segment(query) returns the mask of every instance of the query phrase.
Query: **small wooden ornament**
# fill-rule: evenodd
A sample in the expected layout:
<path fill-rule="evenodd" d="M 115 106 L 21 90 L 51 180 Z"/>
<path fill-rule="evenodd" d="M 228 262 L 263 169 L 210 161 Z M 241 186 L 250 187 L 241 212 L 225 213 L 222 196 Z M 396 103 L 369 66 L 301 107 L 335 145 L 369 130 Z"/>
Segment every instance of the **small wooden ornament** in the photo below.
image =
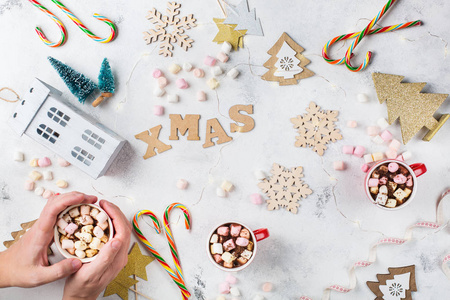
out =
<path fill-rule="evenodd" d="M 211 119 L 207 120 L 206 129 L 206 134 L 205 143 L 203 144 L 203 148 L 207 148 L 213 146 L 215 146 L 215 143 L 211 140 L 214 138 L 218 138 L 217 143 L 218 144 L 226 143 L 232 140 L 233 139 L 229 136 L 227 134 L 216 117 L 215 119 Z"/>
<path fill-rule="evenodd" d="M 143 158 L 146 159 L 156 155 L 155 148 L 156 148 L 159 154 L 171 149 L 173 147 L 170 145 L 168 145 L 164 143 L 159 140 L 159 136 L 162 126 L 163 125 L 159 125 L 152 128 L 147 131 L 144 131 L 136 135 L 135 134 L 135 138 L 140 140 L 148 144 L 148 147 L 145 154 Z"/>
<path fill-rule="evenodd" d="M 6 248 L 9 248 L 10 247 L 18 241 L 19 241 L 22 236 L 32 227 L 37 220 L 33 220 L 33 221 L 28 222 L 20 224 L 20 225 L 22 228 L 22 230 L 11 232 L 11 236 L 12 236 L 14 240 L 4 241 L 3 244 Z M 49 247 L 46 254 L 49 255 L 53 254 L 52 250 Z"/>
<path fill-rule="evenodd" d="M 253 105 L 233 105 L 229 110 L 229 115 L 231 119 L 238 123 L 243 123 L 244 125 L 245 126 L 240 126 L 236 124 L 232 123 L 230 125 L 230 130 L 233 134 L 235 132 L 239 132 L 243 133 L 248 132 L 254 129 L 255 125 L 255 123 L 254 119 L 249 116 L 241 114 L 240 112 L 243 111 L 247 112 L 249 114 L 253 114 Z"/>
<path fill-rule="evenodd" d="M 269 69 L 261 78 L 268 81 L 278 81 L 280 86 L 298 84 L 299 80 L 313 76 L 316 74 L 305 67 L 311 62 L 300 53 L 304 51 L 304 48 L 297 44 L 285 31 L 271 49 L 267 53 L 272 57 L 264 63 L 264 67 Z"/>
<path fill-rule="evenodd" d="M 412 300 L 412 291 L 417 291 L 416 283 L 415 278 L 415 264 L 410 266 L 393 268 L 388 268 L 390 274 L 377 274 L 378 282 L 374 282 L 368 281 L 367 285 L 372 292 L 377 296 L 374 300 Z"/>
<path fill-rule="evenodd" d="M 187 140 L 195 141 L 196 140 L 200 140 L 199 133 L 199 123 L 200 115 L 196 114 L 186 114 L 184 120 L 181 114 L 170 114 L 169 117 L 171 121 L 171 132 L 169 140 L 179 140 L 178 133 L 179 133 L 183 136 L 188 132 Z"/>

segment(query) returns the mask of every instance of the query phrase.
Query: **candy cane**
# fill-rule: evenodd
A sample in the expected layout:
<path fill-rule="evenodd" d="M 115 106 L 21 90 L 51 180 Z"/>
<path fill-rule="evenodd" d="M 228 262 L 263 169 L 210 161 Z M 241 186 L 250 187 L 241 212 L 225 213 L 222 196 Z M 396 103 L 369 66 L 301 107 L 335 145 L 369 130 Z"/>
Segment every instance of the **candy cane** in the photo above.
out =
<path fill-rule="evenodd" d="M 169 244 L 171 251 L 173 259 L 178 275 L 184 282 L 184 278 L 181 267 L 179 257 L 178 251 L 170 228 L 169 219 L 170 212 L 175 208 L 179 208 L 183 211 L 185 220 L 185 226 L 188 231 L 190 228 L 190 214 L 187 208 L 183 204 L 179 203 L 173 203 L 167 207 L 164 216 L 164 221 L 165 234 Z"/>
<path fill-rule="evenodd" d="M 175 283 L 180 289 L 182 291 L 183 299 L 187 299 L 190 295 L 186 288 L 183 280 L 179 277 L 177 273 L 175 273 L 159 253 L 150 243 L 145 237 L 140 229 L 138 224 L 138 220 L 140 216 L 145 215 L 150 216 L 153 222 L 155 229 L 158 234 L 161 233 L 161 228 L 160 223 L 158 219 L 154 213 L 148 210 L 142 210 L 135 214 L 132 223 L 133 227 L 136 234 L 140 240 L 144 245 L 152 254 L 163 267 Z"/>
<path fill-rule="evenodd" d="M 57 24 L 59 28 L 61 33 L 61 37 L 59 41 L 57 43 L 53 43 L 48 40 L 42 30 L 38 27 L 34 28 L 39 37 L 47 46 L 52 47 L 58 47 L 62 45 L 66 42 L 67 36 L 67 32 L 65 27 L 61 21 L 52 13 L 45 7 L 35 0 L 29 0 L 33 5 L 46 14 Z"/>
<path fill-rule="evenodd" d="M 353 32 L 355 33 L 350 33 L 338 36 L 334 38 L 327 42 L 323 48 L 322 53 L 324 60 L 330 64 L 344 64 L 346 57 L 339 59 L 334 60 L 328 56 L 328 51 L 331 46 L 336 43 L 342 40 L 345 40 L 353 38 L 361 34 L 363 32 Z M 367 35 L 389 32 L 398 30 L 411 27 L 418 26 L 422 25 L 422 23 L 419 19 L 415 21 L 409 22 L 393 25 L 375 29 L 370 30 Z"/>
<path fill-rule="evenodd" d="M 98 42 L 103 43 L 108 43 L 114 39 L 116 35 L 116 31 L 117 31 L 115 24 L 109 19 L 105 17 L 98 14 L 94 14 L 93 16 L 97 19 L 106 23 L 110 28 L 111 32 L 109 37 L 107 38 L 102 38 L 93 34 L 67 7 L 59 1 L 57 0 L 50 0 L 54 3 L 77 25 L 82 31 L 92 39 Z"/>
<path fill-rule="evenodd" d="M 439 229 L 443 228 L 446 224 L 442 209 L 442 205 L 444 198 L 450 194 L 450 189 L 443 193 L 438 201 L 438 204 L 436 214 L 436 222 L 421 221 L 407 228 L 404 238 L 396 238 L 390 237 L 381 239 L 370 248 L 368 260 L 355 262 L 349 272 L 349 286 L 347 287 L 336 285 L 332 285 L 326 288 L 323 293 L 322 300 L 328 300 L 332 291 L 336 291 L 342 293 L 348 293 L 356 287 L 356 275 L 355 270 L 359 267 L 367 267 L 374 263 L 376 260 L 377 247 L 381 245 L 390 244 L 401 245 L 413 239 L 412 238 L 413 229 L 418 227 L 422 228 Z M 447 264 L 450 260 L 450 253 L 443 260 L 442 265 L 443 271 L 450 280 L 450 269 Z M 313 300 L 306 296 L 302 296 L 300 300 Z"/>

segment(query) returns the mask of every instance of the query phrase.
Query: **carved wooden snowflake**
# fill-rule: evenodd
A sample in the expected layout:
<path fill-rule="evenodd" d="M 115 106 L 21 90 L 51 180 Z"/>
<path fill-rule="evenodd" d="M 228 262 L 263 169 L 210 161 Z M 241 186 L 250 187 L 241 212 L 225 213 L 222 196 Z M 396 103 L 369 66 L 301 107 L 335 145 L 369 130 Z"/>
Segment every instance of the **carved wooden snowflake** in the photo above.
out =
<path fill-rule="evenodd" d="M 312 147 L 315 152 L 322 156 L 327 148 L 326 144 L 328 144 L 343 139 L 339 129 L 335 128 L 334 122 L 337 122 L 338 111 L 323 111 L 312 101 L 306 110 L 308 113 L 303 116 L 301 114 L 295 118 L 291 118 L 291 121 L 294 125 L 294 127 L 300 135 L 296 137 L 295 147 Z"/>
<path fill-rule="evenodd" d="M 173 43 L 176 43 L 180 47 L 186 51 L 191 47 L 194 40 L 190 39 L 188 35 L 182 35 L 186 31 L 196 26 L 196 20 L 192 14 L 181 18 L 177 17 L 180 13 L 181 4 L 174 2 L 167 2 L 168 7 L 166 11 L 167 15 L 163 15 L 154 8 L 150 10 L 147 16 L 151 23 L 155 25 L 155 31 L 154 29 L 144 32 L 144 40 L 149 44 L 153 42 L 160 41 L 160 49 L 159 54 L 166 57 L 174 54 L 170 51 L 174 49 Z M 169 31 L 171 27 L 173 31 Z"/>
<path fill-rule="evenodd" d="M 283 207 L 287 210 L 295 214 L 298 210 L 299 205 L 298 201 L 302 198 L 305 198 L 313 192 L 306 183 L 305 185 L 302 179 L 303 177 L 303 167 L 296 167 L 288 170 L 278 164 L 274 163 L 272 167 L 270 179 L 265 179 L 257 185 L 270 199 L 265 201 L 268 203 L 267 210 L 274 210 Z"/>

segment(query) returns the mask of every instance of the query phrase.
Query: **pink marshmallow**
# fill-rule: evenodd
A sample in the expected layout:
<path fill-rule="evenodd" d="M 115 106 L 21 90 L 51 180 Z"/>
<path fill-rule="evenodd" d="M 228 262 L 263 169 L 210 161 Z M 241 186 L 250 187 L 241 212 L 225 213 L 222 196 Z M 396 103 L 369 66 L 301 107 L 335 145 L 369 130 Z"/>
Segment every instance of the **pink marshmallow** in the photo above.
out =
<path fill-rule="evenodd" d="M 230 274 L 228 274 L 226 278 L 226 280 L 228 283 L 233 285 L 237 283 L 237 278 L 234 276 Z"/>
<path fill-rule="evenodd" d="M 164 77 L 159 77 L 158 80 L 158 86 L 162 89 L 168 85 L 168 79 Z"/>
<path fill-rule="evenodd" d="M 362 146 L 356 146 L 354 151 L 353 154 L 354 155 L 360 158 L 364 156 L 366 148 Z"/>
<path fill-rule="evenodd" d="M 78 226 L 76 224 L 72 223 L 68 224 L 64 229 L 69 235 L 72 235 L 78 228 Z"/>
<path fill-rule="evenodd" d="M 223 261 L 221 255 L 222 254 L 214 254 L 213 257 L 216 262 L 217 263 L 221 263 Z"/>
<path fill-rule="evenodd" d="M 333 162 L 333 165 L 334 169 L 340 171 L 345 170 L 345 163 L 342 161 L 337 161 Z"/>
<path fill-rule="evenodd" d="M 361 167 L 361 170 L 366 173 L 369 169 L 370 168 L 369 165 L 365 164 L 364 163 Z"/>
<path fill-rule="evenodd" d="M 396 160 L 401 161 L 403 162 L 404 160 L 403 156 L 401 154 L 397 156 L 396 159 Z"/>
<path fill-rule="evenodd" d="M 379 182 L 380 181 L 376 178 L 370 178 L 368 182 L 368 186 L 371 187 L 377 187 Z"/>
<path fill-rule="evenodd" d="M 228 252 L 236 248 L 236 246 L 233 240 L 234 239 L 230 239 L 228 240 L 224 243 L 223 244 L 223 251 Z"/>
<path fill-rule="evenodd" d="M 374 136 L 378 135 L 379 131 L 380 131 L 379 127 L 375 126 L 371 126 L 367 127 L 367 134 L 370 136 Z"/>
<path fill-rule="evenodd" d="M 411 175 L 408 175 L 407 177 L 406 186 L 408 187 L 412 187 L 413 185 L 413 180 Z"/>
<path fill-rule="evenodd" d="M 389 179 L 385 176 L 384 176 L 379 179 L 379 183 L 380 185 L 384 185 L 387 184 L 388 180 Z"/>
<path fill-rule="evenodd" d="M 388 168 L 389 172 L 394 173 L 399 169 L 399 165 L 397 163 L 393 162 L 388 164 Z"/>
<path fill-rule="evenodd" d="M 401 142 L 395 139 L 392 139 L 391 143 L 389 144 L 389 148 L 392 149 L 396 150 L 398 151 L 401 145 Z"/>
<path fill-rule="evenodd" d="M 390 159 L 394 159 L 396 158 L 398 153 L 397 152 L 395 149 L 391 149 L 390 147 L 390 149 L 385 152 L 387 153 L 385 153 L 387 158 Z"/>
<path fill-rule="evenodd" d="M 154 115 L 159 116 L 163 115 L 164 113 L 164 107 L 159 105 L 155 105 L 153 108 L 153 111 Z"/>
<path fill-rule="evenodd" d="M 382 139 L 386 142 L 391 141 L 393 136 L 392 133 L 387 130 L 384 130 L 380 135 Z"/>
<path fill-rule="evenodd" d="M 406 176 L 403 175 L 403 174 L 399 174 L 394 177 L 394 182 L 398 184 L 402 184 L 406 183 L 407 180 Z"/>
<path fill-rule="evenodd" d="M 206 75 L 205 74 L 203 70 L 199 68 L 195 68 L 193 71 L 194 76 L 198 78 L 202 78 Z"/>
<path fill-rule="evenodd" d="M 245 238 L 239 237 L 236 240 L 236 245 L 243 247 L 245 247 L 249 244 L 249 240 Z"/>
<path fill-rule="evenodd" d="M 345 154 L 353 154 L 354 152 L 354 147 L 350 145 L 345 145 L 347 146 L 343 146 L 342 151 Z"/>
<path fill-rule="evenodd" d="M 26 180 L 24 186 L 25 190 L 31 191 L 34 190 L 35 186 L 35 185 L 34 181 L 30 180 Z"/>
<path fill-rule="evenodd" d="M 38 163 L 39 167 L 47 167 L 51 165 L 52 164 L 50 159 L 47 157 L 43 157 L 38 160 Z"/>
<path fill-rule="evenodd" d="M 154 71 L 152 73 L 153 78 L 161 78 L 159 77 L 163 76 L 163 72 L 159 69 L 154 69 Z"/>
<path fill-rule="evenodd" d="M 60 218 L 60 220 L 59 218 L 56 224 L 60 229 L 64 230 L 68 225 L 68 224 L 64 219 Z"/>
<path fill-rule="evenodd" d="M 242 228 L 242 226 L 237 224 L 232 224 L 230 227 L 230 232 L 231 236 L 236 237 L 238 237 Z"/>
<path fill-rule="evenodd" d="M 217 59 L 223 63 L 225 63 L 229 60 L 229 56 L 223 52 L 219 52 L 217 55 Z"/>
<path fill-rule="evenodd" d="M 352 128 L 356 128 L 357 126 L 357 122 L 353 120 L 349 120 L 348 122 L 347 120 L 347 127 Z"/>
<path fill-rule="evenodd" d="M 263 203 L 263 199 L 261 195 L 257 193 L 253 193 L 255 194 L 250 195 L 251 201 L 253 204 L 258 205 L 262 204 Z"/>
<path fill-rule="evenodd" d="M 213 66 L 216 64 L 216 60 L 215 58 L 210 56 L 206 56 L 204 60 L 204 64 L 212 67 Z"/>
<path fill-rule="evenodd" d="M 96 226 L 93 231 L 93 233 L 97 238 L 101 239 L 104 235 L 104 231 L 98 226 Z"/>
<path fill-rule="evenodd" d="M 90 213 L 90 206 L 86 205 L 82 205 L 80 208 L 80 212 L 82 216 L 87 215 L 91 214 Z"/>
<path fill-rule="evenodd" d="M 228 236 L 229 234 L 229 227 L 225 226 L 222 226 L 217 229 L 217 234 L 221 235 L 222 236 Z"/>
<path fill-rule="evenodd" d="M 219 285 L 219 293 L 222 294 L 229 294 L 230 292 L 230 286 L 228 282 L 224 282 Z"/>
<path fill-rule="evenodd" d="M 200 101 L 205 101 L 207 100 L 206 93 L 203 91 L 198 91 L 197 94 L 197 100 Z"/>
<path fill-rule="evenodd" d="M 186 89 L 190 86 L 189 85 L 184 78 L 180 78 L 176 80 L 176 84 L 179 89 Z"/>

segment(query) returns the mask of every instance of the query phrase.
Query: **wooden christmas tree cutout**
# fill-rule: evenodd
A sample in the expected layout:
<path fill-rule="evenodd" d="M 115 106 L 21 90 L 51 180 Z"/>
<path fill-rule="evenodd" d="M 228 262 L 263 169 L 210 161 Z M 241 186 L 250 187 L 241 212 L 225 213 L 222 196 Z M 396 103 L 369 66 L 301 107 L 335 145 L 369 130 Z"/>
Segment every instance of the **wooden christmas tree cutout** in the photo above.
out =
<path fill-rule="evenodd" d="M 268 81 L 278 81 L 280 85 L 291 85 L 298 84 L 299 80 L 313 76 L 315 73 L 304 67 L 310 63 L 310 61 L 300 53 L 305 49 L 291 39 L 287 33 L 283 33 L 281 36 L 271 49 L 267 53 L 272 57 L 264 63 L 264 67 L 270 69 L 261 78 Z"/>
<path fill-rule="evenodd" d="M 422 127 L 426 127 L 429 131 L 422 140 L 426 141 L 430 141 L 437 132 L 447 120 L 450 116 L 447 114 L 443 115 L 438 121 L 432 116 L 449 95 L 443 94 L 421 93 L 421 90 L 425 87 L 426 83 L 402 83 L 404 76 L 377 73 L 373 73 L 372 76 L 379 101 L 381 103 L 387 102 L 388 116 L 388 121 L 390 125 L 397 119 L 399 119 L 402 133 L 403 144 L 407 144 Z"/>
<path fill-rule="evenodd" d="M 368 281 L 367 284 L 371 291 L 377 296 L 374 300 L 412 300 L 411 291 L 417 291 L 415 276 L 415 265 L 410 265 L 412 266 L 393 268 L 388 268 L 390 274 L 377 274 L 378 282 L 374 282 Z"/>

